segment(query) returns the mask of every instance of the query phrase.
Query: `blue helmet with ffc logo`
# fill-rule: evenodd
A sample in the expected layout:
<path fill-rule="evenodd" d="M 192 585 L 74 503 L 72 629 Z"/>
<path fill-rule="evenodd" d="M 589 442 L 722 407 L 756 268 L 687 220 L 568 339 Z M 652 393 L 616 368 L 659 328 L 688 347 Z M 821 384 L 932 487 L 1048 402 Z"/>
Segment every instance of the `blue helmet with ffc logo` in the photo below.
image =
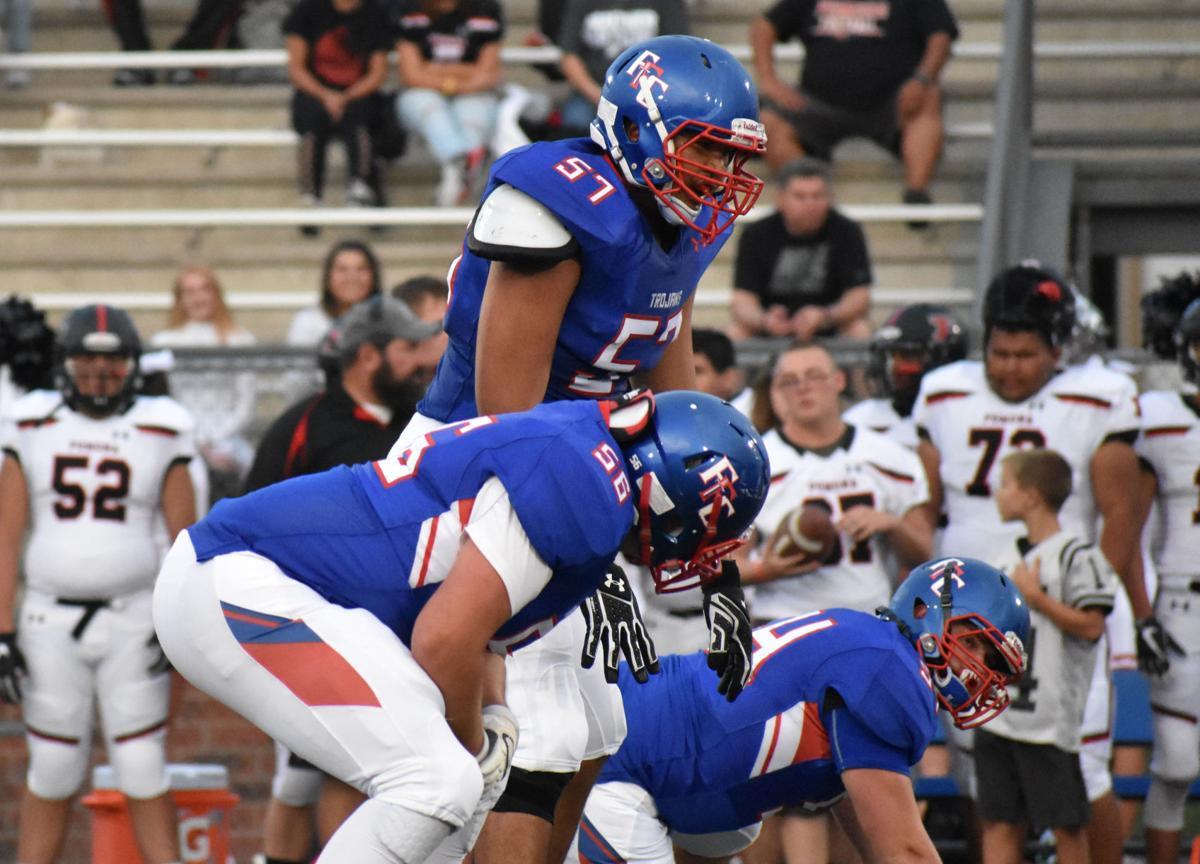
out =
<path fill-rule="evenodd" d="M 972 728 L 987 722 L 1005 709 L 1010 702 L 1006 686 L 1019 680 L 1027 665 L 1026 647 L 1031 632 L 1028 606 L 1015 584 L 997 569 L 981 561 L 968 558 L 945 558 L 927 562 L 913 569 L 893 594 L 890 607 L 877 610 L 881 617 L 895 621 L 921 655 L 931 675 L 937 698 L 959 728 Z M 982 659 L 976 654 L 981 641 L 984 648 Z"/>
<path fill-rule="evenodd" d="M 640 42 L 622 52 L 608 68 L 590 134 L 594 142 L 607 151 L 627 182 L 647 188 L 654 194 L 663 217 L 672 224 L 689 226 L 699 232 L 701 244 L 709 244 L 736 219 L 750 211 L 761 193 L 763 182 L 743 169 L 748 157 L 765 152 L 766 134 L 759 120 L 757 92 L 746 70 L 727 50 L 705 39 L 669 34 Z M 696 159 L 696 147 L 719 145 L 728 155 L 723 170 Z"/>
<path fill-rule="evenodd" d="M 708 581 L 719 573 L 719 560 L 740 546 L 766 498 L 771 471 L 763 442 L 747 418 L 728 403 L 710 395 L 692 391 L 676 391 L 655 396 L 651 422 L 626 441 L 618 434 L 635 500 L 641 563 L 651 569 L 658 592 L 680 591 Z"/>

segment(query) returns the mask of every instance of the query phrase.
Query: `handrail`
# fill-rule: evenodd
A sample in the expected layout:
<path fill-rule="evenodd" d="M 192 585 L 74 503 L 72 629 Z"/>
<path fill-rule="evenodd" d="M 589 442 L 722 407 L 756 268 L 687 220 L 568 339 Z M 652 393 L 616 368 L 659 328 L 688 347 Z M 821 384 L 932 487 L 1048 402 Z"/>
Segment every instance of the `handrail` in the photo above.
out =
<path fill-rule="evenodd" d="M 156 292 L 142 291 L 105 292 L 103 297 L 80 292 L 33 292 L 29 298 L 36 307 L 49 311 L 68 311 L 88 302 L 102 300 L 106 303 L 131 311 L 160 311 L 170 309 L 173 303 L 171 292 L 165 290 Z M 228 291 L 224 296 L 226 304 L 233 311 L 296 310 L 313 305 L 316 289 L 280 291 Z M 876 305 L 899 306 L 915 303 L 935 303 L 943 305 L 968 305 L 973 297 L 969 288 L 878 288 L 873 291 L 872 300 Z M 731 289 L 697 289 L 695 303 L 698 308 L 724 308 L 729 305 Z"/>
<path fill-rule="evenodd" d="M 286 52 L 281 49 L 227 49 L 206 51 L 86 52 L 41 52 L 0 55 L 0 69 L 56 70 L 136 68 L 223 68 L 282 67 L 286 66 Z M 1200 41 L 1071 41 L 1067 42 L 1042 42 L 1034 45 L 1034 58 L 1040 60 L 1153 59 L 1190 58 L 1200 56 Z M 502 47 L 501 58 L 508 66 L 558 62 L 561 51 L 553 46 L 532 47 L 515 45 Z M 997 61 L 1003 56 L 1001 43 L 961 43 L 954 48 L 954 59 L 967 61 Z M 804 55 L 803 47 L 795 42 L 775 47 L 775 58 L 784 62 L 802 60 Z M 743 61 L 752 57 L 749 44 L 726 45 L 734 56 Z"/>
<path fill-rule="evenodd" d="M 162 228 L 181 227 L 189 228 L 322 225 L 355 226 L 380 225 L 418 226 L 466 226 L 474 212 L 471 208 L 404 207 L 386 208 L 345 207 L 341 208 L 228 208 L 89 210 L 8 210 L 0 212 L 0 229 L 114 227 Z M 844 205 L 838 209 L 851 218 L 863 222 L 979 222 L 983 216 L 983 206 L 974 204 L 895 205 Z M 769 215 L 771 208 L 760 207 L 743 218 L 750 221 Z"/>

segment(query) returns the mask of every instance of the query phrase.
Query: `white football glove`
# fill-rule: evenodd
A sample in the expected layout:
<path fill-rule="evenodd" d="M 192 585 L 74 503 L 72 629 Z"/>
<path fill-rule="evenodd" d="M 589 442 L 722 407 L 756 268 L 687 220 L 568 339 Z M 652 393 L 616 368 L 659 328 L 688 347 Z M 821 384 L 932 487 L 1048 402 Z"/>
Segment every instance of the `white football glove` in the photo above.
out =
<path fill-rule="evenodd" d="M 518 738 L 518 723 L 516 717 L 506 706 L 496 704 L 483 707 L 484 746 L 476 758 L 483 776 L 485 793 L 507 777 L 514 756 Z"/>

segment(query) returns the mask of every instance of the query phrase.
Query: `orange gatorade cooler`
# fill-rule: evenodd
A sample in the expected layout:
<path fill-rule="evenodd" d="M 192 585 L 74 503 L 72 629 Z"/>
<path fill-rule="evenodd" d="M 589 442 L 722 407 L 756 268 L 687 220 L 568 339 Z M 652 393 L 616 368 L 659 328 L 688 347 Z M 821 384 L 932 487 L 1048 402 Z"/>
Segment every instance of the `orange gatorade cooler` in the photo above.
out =
<path fill-rule="evenodd" d="M 229 853 L 229 811 L 240 799 L 228 790 L 228 772 L 225 766 L 212 764 L 170 764 L 168 768 L 172 796 L 178 812 L 181 859 L 188 864 L 232 864 L 233 860 Z M 93 823 L 92 864 L 143 864 L 134 836 L 124 795 L 116 790 L 115 774 L 109 765 L 99 765 L 93 771 L 93 791 L 82 801 L 91 810 Z"/>

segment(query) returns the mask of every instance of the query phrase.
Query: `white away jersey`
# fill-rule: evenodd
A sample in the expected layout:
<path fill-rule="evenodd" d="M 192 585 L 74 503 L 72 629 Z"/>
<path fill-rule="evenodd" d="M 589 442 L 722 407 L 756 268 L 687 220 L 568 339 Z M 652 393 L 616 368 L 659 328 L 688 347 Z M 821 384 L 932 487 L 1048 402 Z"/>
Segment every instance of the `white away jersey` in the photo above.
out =
<path fill-rule="evenodd" d="M 890 399 L 873 398 L 862 400 L 848 408 L 842 415 L 844 421 L 886 436 L 909 449 L 915 451 L 918 443 L 915 424 L 911 416 L 902 418 L 896 411 Z"/>
<path fill-rule="evenodd" d="M 1190 583 L 1200 577 L 1200 422 L 1200 417 L 1184 395 L 1176 392 L 1155 391 L 1143 394 L 1139 399 L 1142 415 L 1142 433 L 1136 446 L 1138 454 L 1153 467 L 1157 480 L 1157 501 L 1162 532 L 1161 542 L 1155 549 L 1154 560 L 1163 588 L 1187 590 Z"/>
<path fill-rule="evenodd" d="M 1139 427 L 1135 385 L 1129 377 L 1095 365 L 1075 366 L 1059 372 L 1039 391 L 1019 404 L 1004 401 L 989 388 L 981 361 L 960 361 L 934 370 L 924 376 L 913 415 L 918 429 L 939 450 L 944 512 L 949 520 L 941 536 L 938 554 L 965 556 L 988 560 L 1009 547 L 1023 531 L 1021 523 L 1002 524 L 991 495 L 999 485 L 1002 459 L 1015 449 L 1045 447 L 1059 452 L 1073 468 L 1073 491 L 1059 515 L 1062 526 L 1073 533 L 1091 540 L 1095 532 L 1096 512 L 1091 490 L 1090 465 L 1093 454 L 1109 436 L 1120 435 L 1132 443 Z"/>
<path fill-rule="evenodd" d="M 30 534 L 24 557 L 25 584 L 52 595 L 80 599 L 106 598 L 152 586 L 160 561 L 154 521 L 160 509 L 162 483 L 169 466 L 193 458 L 192 419 L 185 409 L 169 397 L 139 397 L 125 413 L 96 420 L 69 409 L 57 391 L 33 391 L 16 402 L 4 420 L 1 444 L 7 458 L 18 458 L 26 480 L 29 498 Z"/>
<path fill-rule="evenodd" d="M 1030 608 L 1031 632 L 1027 646 L 1029 665 L 1019 684 L 1008 687 L 1012 701 L 1008 709 L 987 724 L 988 731 L 1014 740 L 1038 744 L 1051 744 L 1069 752 L 1079 752 L 1084 709 L 1096 659 L 1098 644 L 1067 635 L 1041 613 Z M 1040 561 L 1039 580 L 1048 595 L 1073 608 L 1100 607 L 1106 614 L 1112 609 L 1120 582 L 1099 548 L 1061 531 L 1031 548 L 1023 538 L 1011 545 L 997 565 L 1004 573 L 1011 573 L 1023 558 L 1030 566 L 1034 560 Z"/>
<path fill-rule="evenodd" d="M 772 471 L 771 489 L 755 523 L 761 542 L 769 539 L 789 512 L 806 501 L 819 500 L 831 508 L 835 524 L 851 507 L 864 505 L 899 516 L 928 501 L 928 488 L 922 465 L 916 455 L 895 442 L 869 430 L 847 424 L 845 436 L 827 456 L 793 446 L 775 429 L 763 436 Z M 870 612 L 887 602 L 893 589 L 892 580 L 883 560 L 887 539 L 879 534 L 857 545 L 841 533 L 830 563 L 807 575 L 788 577 L 756 586 L 752 611 L 755 618 L 781 618 L 813 610 L 840 607 Z"/>

